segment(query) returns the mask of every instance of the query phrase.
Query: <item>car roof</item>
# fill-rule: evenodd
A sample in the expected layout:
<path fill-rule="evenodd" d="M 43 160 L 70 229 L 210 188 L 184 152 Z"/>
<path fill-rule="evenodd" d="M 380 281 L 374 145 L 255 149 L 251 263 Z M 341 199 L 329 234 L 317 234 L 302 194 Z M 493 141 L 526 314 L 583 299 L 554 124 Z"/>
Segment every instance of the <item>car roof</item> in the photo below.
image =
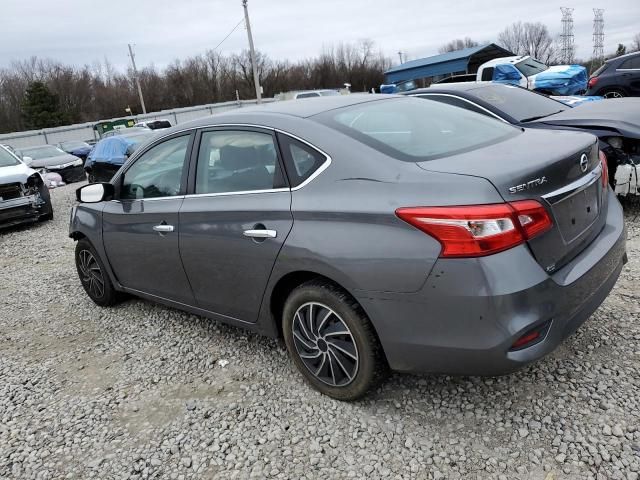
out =
<path fill-rule="evenodd" d="M 464 92 L 484 88 L 489 86 L 502 85 L 494 82 L 462 82 L 458 83 L 452 82 L 453 83 L 435 84 L 429 87 L 403 92 L 404 95 L 410 95 L 426 93 L 433 93 L 450 91 L 451 92 Z"/>
<path fill-rule="evenodd" d="M 354 105 L 401 97 L 397 95 L 375 94 L 366 94 L 356 94 L 333 96 L 325 96 L 310 98 L 272 102 L 265 104 L 236 109 L 180 124 L 162 132 L 167 135 L 175 131 L 208 126 L 213 124 L 234 123 L 242 122 L 245 118 L 254 118 L 258 116 L 265 125 L 269 125 L 269 119 L 276 119 L 284 116 L 289 117 L 308 118 L 332 110 Z"/>

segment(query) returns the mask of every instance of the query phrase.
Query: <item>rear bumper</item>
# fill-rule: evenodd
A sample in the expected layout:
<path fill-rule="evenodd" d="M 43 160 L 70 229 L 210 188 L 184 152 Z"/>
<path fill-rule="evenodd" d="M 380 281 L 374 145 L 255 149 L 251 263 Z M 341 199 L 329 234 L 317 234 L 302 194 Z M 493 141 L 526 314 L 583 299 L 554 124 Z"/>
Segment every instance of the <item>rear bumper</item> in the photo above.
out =
<path fill-rule="evenodd" d="M 57 173 L 61 176 L 63 181 L 66 183 L 70 183 L 80 181 L 82 181 L 86 179 L 83 167 L 82 165 L 78 165 L 59 169 L 46 169 L 50 171 L 50 172 Z"/>
<path fill-rule="evenodd" d="M 415 294 L 375 294 L 355 292 L 356 297 L 370 317 L 376 329 L 391 368 L 400 371 L 474 375 L 496 375 L 509 373 L 547 355 L 589 318 L 605 299 L 615 284 L 626 261 L 626 236 L 622 208 L 611 191 L 605 226 L 599 235 L 579 256 L 552 275 L 548 275 L 534 260 L 526 245 L 499 254 L 477 259 L 439 259 L 421 291 Z M 550 326 L 543 339 L 533 346 L 515 351 L 509 351 L 514 342 L 530 329 L 548 322 Z"/>
<path fill-rule="evenodd" d="M 98 162 L 94 162 L 91 166 L 85 167 L 86 173 L 94 176 L 96 182 L 109 182 L 122 165 L 118 165 L 107 163 Z"/>

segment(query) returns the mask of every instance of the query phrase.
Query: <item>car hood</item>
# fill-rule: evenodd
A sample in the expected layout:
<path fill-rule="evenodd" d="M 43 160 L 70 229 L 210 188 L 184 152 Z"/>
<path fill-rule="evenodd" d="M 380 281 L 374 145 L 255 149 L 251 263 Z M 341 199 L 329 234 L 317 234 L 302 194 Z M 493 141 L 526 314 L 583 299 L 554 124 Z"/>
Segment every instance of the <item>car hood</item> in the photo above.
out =
<path fill-rule="evenodd" d="M 574 127 L 578 128 L 583 127 L 593 129 L 613 129 L 628 137 L 640 138 L 640 98 L 618 98 L 584 103 L 556 114 L 529 123 Z"/>
<path fill-rule="evenodd" d="M 36 173 L 33 169 L 29 168 L 26 164 L 20 163 L 19 165 L 3 167 L 0 167 L 0 184 L 4 184 L 13 183 L 19 182 L 24 183 L 28 177 Z"/>
<path fill-rule="evenodd" d="M 39 168 L 55 166 L 69 163 L 78 160 L 78 157 L 70 154 L 63 154 L 57 156 L 39 159 L 33 159 L 31 167 L 35 168 Z"/>

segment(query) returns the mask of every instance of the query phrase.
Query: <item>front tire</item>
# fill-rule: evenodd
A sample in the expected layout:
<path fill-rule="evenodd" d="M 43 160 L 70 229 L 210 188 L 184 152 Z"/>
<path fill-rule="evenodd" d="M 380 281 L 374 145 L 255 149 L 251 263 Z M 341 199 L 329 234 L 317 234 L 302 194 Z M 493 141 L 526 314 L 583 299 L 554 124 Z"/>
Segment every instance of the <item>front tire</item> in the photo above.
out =
<path fill-rule="evenodd" d="M 106 271 L 105 267 L 94 248 L 86 238 L 82 238 L 77 242 L 75 251 L 76 267 L 83 287 L 88 296 L 99 306 L 111 306 L 118 302 L 118 293 L 114 288 Z"/>
<path fill-rule="evenodd" d="M 295 365 L 309 383 L 320 392 L 338 400 L 349 401 L 359 399 L 379 384 L 386 374 L 387 367 L 379 341 L 369 320 L 363 310 L 347 293 L 327 282 L 319 281 L 311 281 L 300 286 L 291 293 L 285 304 L 283 314 L 283 330 L 286 346 Z"/>

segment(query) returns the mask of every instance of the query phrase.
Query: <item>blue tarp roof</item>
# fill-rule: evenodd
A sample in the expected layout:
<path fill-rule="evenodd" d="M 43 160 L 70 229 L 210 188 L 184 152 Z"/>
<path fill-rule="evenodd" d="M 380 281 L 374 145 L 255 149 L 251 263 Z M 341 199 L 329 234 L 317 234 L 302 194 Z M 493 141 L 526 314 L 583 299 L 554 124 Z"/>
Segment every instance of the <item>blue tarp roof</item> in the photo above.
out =
<path fill-rule="evenodd" d="M 481 64 L 492 59 L 504 56 L 510 56 L 514 54 L 494 44 L 489 44 L 467 48 L 455 51 L 415 60 L 410 61 L 394 67 L 385 72 L 385 79 L 386 83 L 395 83 L 408 80 L 424 78 L 469 71 L 475 72 Z"/>

